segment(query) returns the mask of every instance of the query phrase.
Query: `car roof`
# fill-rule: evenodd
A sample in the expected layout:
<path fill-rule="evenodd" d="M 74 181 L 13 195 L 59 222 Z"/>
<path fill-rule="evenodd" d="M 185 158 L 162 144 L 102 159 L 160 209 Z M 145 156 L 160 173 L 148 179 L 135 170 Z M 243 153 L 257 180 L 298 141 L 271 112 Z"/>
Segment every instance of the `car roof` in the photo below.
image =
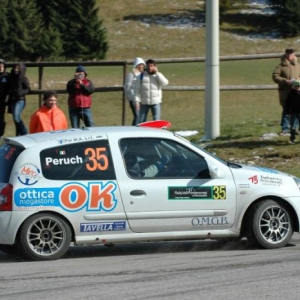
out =
<path fill-rule="evenodd" d="M 94 127 L 72 128 L 66 130 L 62 130 L 45 132 L 23 135 L 25 136 L 11 137 L 3 137 L 4 142 L 8 144 L 16 145 L 25 148 L 27 148 L 43 143 L 55 142 L 56 145 L 59 144 L 73 143 L 82 141 L 103 139 L 107 139 L 108 137 L 113 135 L 123 137 L 138 137 L 143 136 L 152 137 L 165 137 L 170 135 L 174 136 L 174 133 L 163 129 L 157 128 L 146 127 L 124 126 L 104 126 L 102 127 Z"/>

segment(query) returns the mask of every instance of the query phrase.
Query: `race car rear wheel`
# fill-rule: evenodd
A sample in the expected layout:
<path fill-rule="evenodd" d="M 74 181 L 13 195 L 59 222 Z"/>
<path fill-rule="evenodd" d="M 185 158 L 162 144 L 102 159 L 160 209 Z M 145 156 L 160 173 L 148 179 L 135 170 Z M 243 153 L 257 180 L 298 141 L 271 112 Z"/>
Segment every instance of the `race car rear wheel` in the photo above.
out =
<path fill-rule="evenodd" d="M 261 248 L 272 249 L 280 248 L 285 246 L 290 240 L 293 234 L 293 230 L 292 219 L 291 215 L 288 209 L 281 203 L 274 200 L 266 200 L 258 203 L 253 207 L 252 214 L 252 221 L 248 238 L 249 242 L 254 246 L 257 246 Z"/>
<path fill-rule="evenodd" d="M 70 226 L 61 218 L 55 215 L 44 213 L 43 213 L 30 216 L 24 223 L 19 234 L 19 238 L 18 240 L 20 249 L 25 257 L 35 260 L 53 260 L 62 257 L 67 251 L 71 242 L 72 236 Z"/>

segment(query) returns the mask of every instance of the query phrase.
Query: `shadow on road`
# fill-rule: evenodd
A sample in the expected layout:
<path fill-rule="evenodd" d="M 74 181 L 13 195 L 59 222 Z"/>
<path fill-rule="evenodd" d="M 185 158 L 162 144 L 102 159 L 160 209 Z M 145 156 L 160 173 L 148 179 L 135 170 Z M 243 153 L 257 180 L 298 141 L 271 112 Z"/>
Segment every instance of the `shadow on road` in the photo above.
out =
<path fill-rule="evenodd" d="M 191 252 L 214 251 L 226 251 L 249 250 L 257 250 L 256 248 L 250 247 L 246 239 L 245 240 L 235 241 L 217 241 L 213 240 L 201 241 L 159 242 L 128 244 L 121 244 L 111 245 L 108 247 L 102 245 L 86 246 L 71 246 L 66 254 L 62 259 L 94 257 L 140 255 L 155 254 L 170 253 Z M 9 263 L 27 261 L 20 257 L 8 255 L 0 252 L 0 263 Z M 297 245 L 292 242 L 285 247 L 293 247 Z M 264 252 L 269 250 L 260 250 Z"/>

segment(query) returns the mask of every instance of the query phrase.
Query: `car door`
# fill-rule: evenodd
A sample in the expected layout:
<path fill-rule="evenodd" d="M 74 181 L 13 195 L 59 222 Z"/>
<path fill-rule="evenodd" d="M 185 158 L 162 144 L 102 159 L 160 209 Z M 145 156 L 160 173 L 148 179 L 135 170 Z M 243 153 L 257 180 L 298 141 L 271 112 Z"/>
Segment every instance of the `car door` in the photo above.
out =
<path fill-rule="evenodd" d="M 118 181 L 122 198 L 129 225 L 134 232 L 160 232 L 217 229 L 229 228 L 233 225 L 236 203 L 236 190 L 232 175 L 228 167 L 217 160 L 214 163 L 223 169 L 223 178 L 215 179 L 211 178 L 206 158 L 207 154 L 203 152 L 203 156 L 196 151 L 179 142 L 166 139 L 146 138 L 135 138 L 120 140 L 120 146 L 124 159 L 124 164 L 128 174 Z"/>
<path fill-rule="evenodd" d="M 25 189 L 20 189 L 16 195 L 16 199 L 21 199 L 19 202 L 27 203 L 31 195 L 46 195 L 47 201 L 53 205 L 54 209 L 58 209 L 73 225 L 76 235 L 87 236 L 97 235 L 106 233 L 115 234 L 126 230 L 126 217 L 122 203 L 116 179 L 115 171 L 111 155 L 111 150 L 107 139 L 80 142 L 73 144 L 60 145 L 43 150 L 40 155 L 42 172 L 44 177 L 39 183 L 46 188 L 40 189 L 29 186 Z M 24 198 L 24 194 L 29 195 Z M 18 203 L 20 207 L 23 203 Z"/>

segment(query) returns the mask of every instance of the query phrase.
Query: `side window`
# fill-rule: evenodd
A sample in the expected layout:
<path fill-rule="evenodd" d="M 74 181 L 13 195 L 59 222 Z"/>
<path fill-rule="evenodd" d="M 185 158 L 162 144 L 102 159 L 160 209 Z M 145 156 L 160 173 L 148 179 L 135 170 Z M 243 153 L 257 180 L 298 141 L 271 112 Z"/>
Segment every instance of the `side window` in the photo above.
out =
<path fill-rule="evenodd" d="M 189 149 L 177 144 L 176 146 L 177 153 L 176 158 L 174 158 L 173 167 L 174 165 L 174 172 L 175 176 L 184 178 L 187 177 L 197 178 L 202 179 L 206 179 L 210 178 L 208 166 L 206 160 L 201 156 L 194 152 Z"/>
<path fill-rule="evenodd" d="M 124 160 L 124 164 L 128 175 L 133 178 L 195 178 L 210 178 L 208 167 L 205 159 L 196 153 L 178 143 L 170 140 L 150 138 L 137 138 L 133 139 L 124 139 L 120 141 L 120 145 Z"/>
<path fill-rule="evenodd" d="M 3 144 L 0 148 L 0 163 L 1 167 L 0 178 L 0 182 L 8 182 L 11 174 L 11 171 L 16 160 L 21 153 L 25 149 L 20 147 L 6 144 Z"/>
<path fill-rule="evenodd" d="M 161 156 L 157 149 L 157 145 L 160 141 L 156 139 L 134 138 L 132 139 L 122 139 L 120 142 L 120 146 L 124 161 L 124 163 L 128 176 L 134 178 L 150 178 L 155 177 L 158 173 L 158 164 Z"/>
<path fill-rule="evenodd" d="M 41 151 L 40 156 L 43 176 L 48 179 L 57 180 L 112 180 L 116 178 L 109 145 L 108 140 L 100 140 L 98 141 L 94 141 L 74 144 L 59 146 Z"/>

